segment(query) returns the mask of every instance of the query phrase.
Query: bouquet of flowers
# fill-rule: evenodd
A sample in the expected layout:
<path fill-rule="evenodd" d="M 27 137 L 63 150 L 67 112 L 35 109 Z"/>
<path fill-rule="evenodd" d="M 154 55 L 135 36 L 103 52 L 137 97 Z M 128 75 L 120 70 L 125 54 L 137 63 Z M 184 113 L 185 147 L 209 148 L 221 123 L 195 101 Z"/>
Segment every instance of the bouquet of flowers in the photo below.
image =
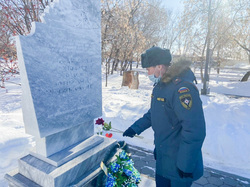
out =
<path fill-rule="evenodd" d="M 102 135 L 104 129 L 104 131 L 111 131 L 111 122 L 108 123 L 104 122 L 105 121 L 101 118 L 99 118 L 97 119 L 95 124 L 98 125 L 97 130 L 98 132 L 97 133 L 98 135 Z M 110 138 L 112 137 L 112 133 L 106 133 L 105 137 L 106 135 L 106 137 Z M 115 130 L 116 131 L 113 130 L 112 131 L 117 132 L 121 132 L 123 131 Z"/>
<path fill-rule="evenodd" d="M 122 133 L 124 132 L 111 126 L 111 122 L 107 123 L 101 118 L 99 118 L 96 120 L 97 130 L 98 132 L 97 133 L 98 135 L 102 135 L 104 129 L 104 131 L 109 131 L 117 133 Z M 111 133 L 106 133 L 105 136 L 109 138 L 111 138 L 113 134 Z M 135 135 L 135 137 L 143 139 L 143 137 L 141 136 Z"/>
<path fill-rule="evenodd" d="M 135 169 L 134 164 L 132 160 L 127 153 L 123 150 L 119 153 L 119 156 L 116 155 L 117 159 L 116 161 L 110 163 L 110 164 L 107 170 L 107 178 L 105 186 L 108 187 L 137 187 L 141 180 L 141 178 L 140 174 L 136 168 Z"/>

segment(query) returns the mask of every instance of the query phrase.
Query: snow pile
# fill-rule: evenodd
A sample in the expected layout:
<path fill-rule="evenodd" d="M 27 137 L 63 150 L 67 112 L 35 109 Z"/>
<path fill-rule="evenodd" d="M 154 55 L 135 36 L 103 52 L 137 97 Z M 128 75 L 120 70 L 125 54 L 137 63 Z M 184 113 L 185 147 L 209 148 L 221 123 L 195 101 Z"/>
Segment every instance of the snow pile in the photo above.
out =
<path fill-rule="evenodd" d="M 210 167 L 239 175 L 241 175 L 249 178 L 250 174 L 250 161 L 249 157 L 250 153 L 250 144 L 246 142 L 250 142 L 250 118 L 249 114 L 250 104 L 250 98 L 246 99 L 235 99 L 229 98 L 223 95 L 214 94 L 210 97 L 202 96 L 203 106 L 206 120 L 206 124 L 207 134 L 203 147 L 203 152 L 205 165 Z"/>
<path fill-rule="evenodd" d="M 223 94 L 250 96 L 250 79 L 247 83 L 237 81 L 243 76 L 244 72 L 226 69 L 221 71 L 219 77 L 213 69 L 210 78 L 210 86 L 211 92 L 210 96 L 201 96 L 206 120 L 207 130 L 207 135 L 203 147 L 204 162 L 206 166 L 243 176 L 249 178 L 250 174 L 250 161 L 249 157 L 250 153 L 250 118 L 249 114 L 250 108 L 250 98 L 246 97 L 240 97 L 234 98 Z M 28 153 L 31 148 L 35 145 L 34 139 L 32 136 L 25 134 L 24 125 L 22 120 L 21 99 L 21 90 L 20 86 L 6 83 L 7 93 L 4 89 L 0 89 L 0 178 L 0 186 L 8 186 L 3 178 L 5 173 L 9 172 L 17 167 L 17 159 Z M 124 131 L 139 118 L 149 109 L 151 93 L 153 88 L 152 84 L 148 79 L 144 70 L 140 70 L 140 76 L 139 74 L 140 85 L 138 90 L 132 90 L 127 87 L 121 87 L 122 77 L 117 74 L 112 75 L 108 77 L 108 87 L 105 87 L 105 79 L 103 76 L 103 116 L 100 116 L 107 122 L 111 121 L 114 128 Z M 113 133 L 113 138 L 120 140 L 125 140 L 127 143 L 153 150 L 154 149 L 153 140 L 153 132 L 151 128 L 142 133 L 143 139 L 123 137 L 121 133 Z M 196 86 L 200 89 L 202 86 L 199 79 L 199 72 L 195 71 L 199 84 Z M 15 82 L 19 81 L 17 77 Z"/>
<path fill-rule="evenodd" d="M 35 145 L 34 142 L 33 137 L 25 133 L 23 121 L 22 117 L 21 102 L 21 90 L 20 86 L 15 85 L 6 83 L 6 87 L 8 88 L 8 94 L 5 89 L 0 89 L 0 148 L 0 186 L 7 186 L 7 184 L 3 178 L 6 172 L 13 170 L 17 167 L 17 159 L 27 154 L 31 148 L 31 147 Z M 19 79 L 15 79 L 16 82 L 19 82 Z"/>

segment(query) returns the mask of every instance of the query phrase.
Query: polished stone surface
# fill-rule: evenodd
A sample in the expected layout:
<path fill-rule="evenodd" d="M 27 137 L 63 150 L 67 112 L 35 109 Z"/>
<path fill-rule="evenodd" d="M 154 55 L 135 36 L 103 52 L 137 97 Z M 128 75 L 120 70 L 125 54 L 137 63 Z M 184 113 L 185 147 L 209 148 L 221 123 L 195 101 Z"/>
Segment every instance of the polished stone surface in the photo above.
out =
<path fill-rule="evenodd" d="M 100 166 L 99 166 L 95 168 L 94 168 L 90 174 L 86 174 L 86 175 L 80 177 L 80 178 L 69 185 L 71 187 L 96 187 L 96 180 L 98 176 L 99 175 L 103 172 Z"/>
<path fill-rule="evenodd" d="M 23 97 L 22 99 L 23 115 L 26 132 L 37 137 L 42 138 L 82 124 L 102 115 L 101 73 L 101 31 L 100 2 L 93 0 L 84 1 L 72 0 L 61 0 L 54 3 L 54 6 L 47 10 L 48 14 L 43 17 L 45 23 L 36 23 L 32 25 L 33 30 L 29 36 L 20 36 L 17 40 L 17 50 L 21 76 Z"/>
<path fill-rule="evenodd" d="M 48 157 L 72 145 L 82 141 L 90 137 L 94 134 L 94 130 L 93 121 L 89 121 L 81 125 L 73 127 L 64 131 L 42 138 L 36 138 L 36 153 L 39 154 L 44 157 Z"/>
<path fill-rule="evenodd" d="M 78 156 L 79 155 L 84 153 L 100 144 L 104 141 L 104 138 L 100 136 L 96 135 L 95 135 L 91 137 L 82 142 L 80 142 L 71 146 L 67 148 L 48 157 L 45 157 L 41 155 L 34 152 L 31 152 L 30 154 L 35 157 L 52 165 L 57 167 Z"/>
<path fill-rule="evenodd" d="M 39 187 L 41 186 L 37 184 L 25 177 L 19 173 L 18 174 L 18 169 L 14 170 L 5 175 L 4 178 L 8 181 L 9 185 L 9 187 Z"/>
<path fill-rule="evenodd" d="M 76 180 L 80 177 L 89 173 L 93 169 L 100 165 L 101 162 L 104 158 L 115 145 L 116 141 L 108 138 L 104 138 L 104 142 L 100 144 L 86 152 L 58 167 L 56 167 L 41 160 L 31 155 L 28 155 L 20 159 L 18 163 L 19 165 L 19 173 L 38 184 L 42 186 L 51 187 L 61 187 L 66 186 Z"/>

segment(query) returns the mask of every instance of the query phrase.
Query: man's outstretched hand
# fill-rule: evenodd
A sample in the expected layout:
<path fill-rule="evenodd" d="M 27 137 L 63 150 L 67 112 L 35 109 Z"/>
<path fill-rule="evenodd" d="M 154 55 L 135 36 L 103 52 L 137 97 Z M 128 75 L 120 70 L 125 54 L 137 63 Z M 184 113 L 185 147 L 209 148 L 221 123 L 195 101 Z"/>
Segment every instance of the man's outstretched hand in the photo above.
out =
<path fill-rule="evenodd" d="M 123 133 L 123 136 L 131 137 L 131 138 L 135 136 L 136 132 L 130 127 Z"/>

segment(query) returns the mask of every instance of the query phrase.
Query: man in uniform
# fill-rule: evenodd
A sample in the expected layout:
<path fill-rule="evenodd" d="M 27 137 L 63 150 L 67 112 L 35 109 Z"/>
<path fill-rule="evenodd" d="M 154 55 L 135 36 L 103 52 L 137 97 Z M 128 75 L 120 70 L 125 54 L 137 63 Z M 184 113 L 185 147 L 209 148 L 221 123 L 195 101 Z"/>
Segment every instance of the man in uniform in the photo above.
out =
<path fill-rule="evenodd" d="M 135 133 L 138 135 L 151 126 L 154 132 L 154 140 L 155 148 L 154 153 L 156 161 L 156 187 L 188 187 L 192 185 L 192 182 L 200 178 L 203 174 L 203 163 L 201 149 L 205 136 L 205 122 L 202 105 L 198 90 L 194 84 L 195 76 L 189 67 L 191 64 L 189 61 L 181 60 L 171 65 L 172 58 L 169 50 L 156 47 L 152 47 L 145 52 L 141 56 L 142 67 L 147 69 L 149 78 L 151 80 L 155 83 L 154 86 L 151 101 L 151 106 L 147 113 L 133 124 L 124 132 L 123 136 L 134 137 Z"/>

